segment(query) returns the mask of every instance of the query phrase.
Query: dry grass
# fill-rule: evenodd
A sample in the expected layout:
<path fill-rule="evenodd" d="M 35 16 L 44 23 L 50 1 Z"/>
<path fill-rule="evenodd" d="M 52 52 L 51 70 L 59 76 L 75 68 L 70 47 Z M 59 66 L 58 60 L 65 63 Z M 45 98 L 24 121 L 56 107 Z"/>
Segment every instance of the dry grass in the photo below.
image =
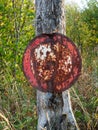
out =
<path fill-rule="evenodd" d="M 13 78 L 12 71 L 9 67 L 6 66 L 5 69 L 2 70 L 0 74 L 1 81 L 0 94 L 0 130 L 33 130 L 31 129 L 36 130 L 37 115 L 36 112 L 36 95 L 34 90 L 29 86 L 22 73 L 20 67 L 19 69 L 20 73 L 20 77 L 19 78 L 17 74 L 15 78 L 14 76 Z M 81 130 L 97 130 L 98 128 L 98 87 L 96 86 L 97 82 L 97 71 L 97 67 L 95 63 L 95 61 L 94 64 L 86 69 L 85 64 L 83 67 L 82 74 L 79 79 L 77 83 L 71 89 L 72 102 L 73 108 L 76 118 Z"/>
<path fill-rule="evenodd" d="M 98 87 L 97 83 L 98 85 L 98 81 L 97 77 L 98 75 L 97 71 L 98 73 L 97 63 L 98 61 L 96 60 L 95 60 L 89 64 L 88 67 L 86 65 L 88 64 L 83 64 L 82 74 L 81 75 L 78 81 L 74 86 L 72 89 L 71 87 L 72 102 L 75 115 L 78 123 L 81 129 L 82 130 L 98 130 Z M 95 57 L 94 59 L 96 59 Z M 85 61 L 84 63 L 86 63 Z"/>

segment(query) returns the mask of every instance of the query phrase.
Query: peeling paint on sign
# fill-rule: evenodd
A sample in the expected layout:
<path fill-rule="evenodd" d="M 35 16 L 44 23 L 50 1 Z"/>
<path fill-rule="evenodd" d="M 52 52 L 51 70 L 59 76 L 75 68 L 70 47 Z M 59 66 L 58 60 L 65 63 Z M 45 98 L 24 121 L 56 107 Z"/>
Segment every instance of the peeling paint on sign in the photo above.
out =
<path fill-rule="evenodd" d="M 53 34 L 43 34 L 34 38 L 27 47 L 24 53 L 23 60 L 23 70 L 26 77 L 33 87 L 34 87 L 44 92 L 61 92 L 69 88 L 77 79 L 81 72 L 81 58 L 79 54 L 78 50 L 73 42 L 68 38 L 61 34 L 55 33 Z"/>

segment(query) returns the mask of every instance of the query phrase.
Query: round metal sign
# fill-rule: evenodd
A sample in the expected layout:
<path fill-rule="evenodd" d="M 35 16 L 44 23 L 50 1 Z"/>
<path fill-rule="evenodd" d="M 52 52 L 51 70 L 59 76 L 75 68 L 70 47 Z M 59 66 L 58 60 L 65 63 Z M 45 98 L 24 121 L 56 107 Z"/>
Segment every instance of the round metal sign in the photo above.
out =
<path fill-rule="evenodd" d="M 23 71 L 26 77 L 32 86 L 44 92 L 61 92 L 69 88 L 77 79 L 81 72 L 81 58 L 78 50 L 74 43 L 67 37 L 61 34 L 57 33 L 52 33 L 54 34 L 43 34 L 36 37 L 30 42 L 25 51 L 23 57 Z"/>

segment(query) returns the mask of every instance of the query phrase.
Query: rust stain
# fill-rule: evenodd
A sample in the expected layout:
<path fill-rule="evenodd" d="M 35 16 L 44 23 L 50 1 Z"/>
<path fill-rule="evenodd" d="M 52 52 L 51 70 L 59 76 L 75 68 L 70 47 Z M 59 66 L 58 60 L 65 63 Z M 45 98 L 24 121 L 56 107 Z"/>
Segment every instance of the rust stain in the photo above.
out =
<path fill-rule="evenodd" d="M 81 70 L 81 58 L 80 56 L 77 48 L 72 41 L 71 41 L 65 36 L 61 34 L 55 33 L 53 34 L 43 34 L 37 37 L 33 40 L 31 42 L 26 49 L 23 59 L 23 70 L 25 75 L 33 87 L 45 92 L 61 92 L 67 89 L 73 84 L 80 74 Z"/>

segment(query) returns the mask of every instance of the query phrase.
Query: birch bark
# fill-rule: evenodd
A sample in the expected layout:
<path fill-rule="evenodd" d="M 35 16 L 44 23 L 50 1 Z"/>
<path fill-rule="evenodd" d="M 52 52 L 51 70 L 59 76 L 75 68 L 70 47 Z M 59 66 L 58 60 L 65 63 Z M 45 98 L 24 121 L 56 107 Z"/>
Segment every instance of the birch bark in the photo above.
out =
<path fill-rule="evenodd" d="M 77 124 L 72 111 L 70 97 L 69 91 L 68 90 L 60 94 L 48 93 L 50 92 L 45 93 L 38 91 L 37 92 L 37 100 L 38 118 L 38 125 L 37 130 L 78 130 Z M 64 4 L 64 0 L 37 0 L 35 1 L 36 9 L 36 35 L 38 35 L 44 33 L 49 33 L 58 32 L 64 34 L 65 32 L 65 21 Z"/>

